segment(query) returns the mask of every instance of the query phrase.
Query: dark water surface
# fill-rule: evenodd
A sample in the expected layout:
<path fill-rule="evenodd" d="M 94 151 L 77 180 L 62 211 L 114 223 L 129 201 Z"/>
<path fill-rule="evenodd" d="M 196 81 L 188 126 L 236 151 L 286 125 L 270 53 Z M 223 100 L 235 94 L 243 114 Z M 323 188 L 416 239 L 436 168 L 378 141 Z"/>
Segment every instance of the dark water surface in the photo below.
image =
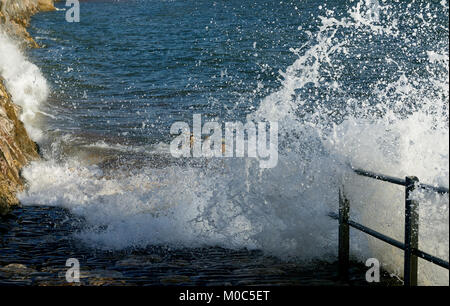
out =
<path fill-rule="evenodd" d="M 53 86 L 52 98 L 48 106 L 56 121 L 50 120 L 46 125 L 51 129 L 58 128 L 63 130 L 126 138 L 130 142 L 146 143 L 167 140 L 170 125 L 177 120 L 191 120 L 193 111 L 215 118 L 241 120 L 256 107 L 258 98 L 262 98 L 279 86 L 278 71 L 291 63 L 295 56 L 288 50 L 305 42 L 307 37 L 297 31 L 299 25 L 309 26 L 310 20 L 299 19 L 294 9 L 294 4 L 273 5 L 273 1 L 156 1 L 150 1 L 81 2 L 81 22 L 70 24 L 65 21 L 63 12 L 39 14 L 33 17 L 31 33 L 44 48 L 31 53 Z M 307 11 L 315 9 L 314 1 L 304 1 L 300 6 L 308 17 Z"/>
<path fill-rule="evenodd" d="M 231 250 L 218 247 L 175 249 L 167 247 L 151 247 L 118 251 L 102 251 L 89 248 L 71 237 L 71 233 L 81 227 L 84 221 L 60 208 L 36 207 L 31 206 L 17 209 L 0 223 L 0 285 L 67 285 L 65 275 L 68 268 L 65 266 L 67 258 L 77 258 L 80 263 L 80 284 L 85 285 L 198 285 L 202 286 L 259 285 L 344 286 L 348 285 L 367 286 L 365 279 L 366 267 L 360 263 L 352 262 L 349 281 L 340 281 L 337 272 L 338 268 L 337 263 L 317 262 L 306 263 L 285 262 L 257 251 L 241 250 Z M 400 285 L 401 283 L 383 271 L 381 278 L 381 285 Z"/>

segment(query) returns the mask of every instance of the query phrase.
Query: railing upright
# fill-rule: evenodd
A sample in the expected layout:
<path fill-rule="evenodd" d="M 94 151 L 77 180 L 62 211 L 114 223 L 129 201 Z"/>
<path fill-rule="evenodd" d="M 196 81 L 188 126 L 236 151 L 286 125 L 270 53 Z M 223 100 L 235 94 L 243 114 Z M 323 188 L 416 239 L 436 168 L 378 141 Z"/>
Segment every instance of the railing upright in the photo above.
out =
<path fill-rule="evenodd" d="M 349 220 L 349 201 L 345 197 L 344 193 L 339 189 L 339 250 L 338 254 L 339 258 L 339 275 L 342 280 L 348 280 L 349 262 L 350 235 Z"/>
<path fill-rule="evenodd" d="M 449 270 L 449 262 L 420 250 L 419 247 L 419 201 L 411 199 L 413 192 L 417 189 L 423 189 L 435 192 L 441 194 L 448 194 L 449 190 L 445 187 L 438 187 L 420 183 L 418 178 L 413 176 L 406 177 L 405 180 L 360 169 L 353 169 L 353 171 L 359 175 L 376 179 L 405 187 L 405 206 L 404 243 L 403 243 L 365 226 L 354 221 L 349 218 L 350 204 L 342 189 L 339 190 L 339 214 L 331 212 L 330 217 L 339 221 L 339 277 L 343 280 L 347 280 L 349 271 L 350 227 L 354 228 L 404 251 L 404 286 L 417 286 L 418 281 L 418 257 Z"/>
<path fill-rule="evenodd" d="M 418 257 L 413 254 L 413 250 L 419 248 L 419 204 L 417 200 L 412 200 L 411 196 L 419 182 L 419 178 L 411 176 L 413 177 L 406 177 L 405 183 L 405 235 L 404 266 L 404 286 L 417 286 L 418 264 Z"/>

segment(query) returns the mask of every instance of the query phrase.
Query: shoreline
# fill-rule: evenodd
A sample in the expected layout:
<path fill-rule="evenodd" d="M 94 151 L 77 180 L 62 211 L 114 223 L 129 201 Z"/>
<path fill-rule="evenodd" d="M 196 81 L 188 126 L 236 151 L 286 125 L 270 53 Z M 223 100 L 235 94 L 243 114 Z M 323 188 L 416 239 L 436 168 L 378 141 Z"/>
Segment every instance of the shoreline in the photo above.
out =
<path fill-rule="evenodd" d="M 21 174 L 21 169 L 31 161 L 39 159 L 39 150 L 38 146 L 31 138 L 25 128 L 24 124 L 20 119 L 21 107 L 14 103 L 11 94 L 8 92 L 2 72 L 0 70 L 0 183 L 0 216 L 8 213 L 14 207 L 20 204 L 15 193 L 24 189 L 25 182 Z M 39 12 L 56 10 L 52 0 L 0 0 L 0 25 L 5 34 L 11 37 L 16 38 L 21 42 L 23 42 L 22 47 L 27 47 L 38 48 L 38 45 L 26 30 L 29 25 L 31 16 Z"/>

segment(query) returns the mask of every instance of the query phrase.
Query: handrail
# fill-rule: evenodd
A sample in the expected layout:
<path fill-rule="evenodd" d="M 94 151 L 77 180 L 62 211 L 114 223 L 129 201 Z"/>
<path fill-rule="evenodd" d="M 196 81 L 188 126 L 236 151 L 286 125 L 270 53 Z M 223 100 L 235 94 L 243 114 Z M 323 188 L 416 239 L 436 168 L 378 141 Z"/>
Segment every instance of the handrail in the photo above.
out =
<path fill-rule="evenodd" d="M 364 176 L 391 183 L 403 186 L 406 186 L 406 180 L 382 174 L 376 173 L 371 171 L 355 168 L 352 167 L 352 169 L 355 173 L 359 175 Z M 419 188 L 428 190 L 433 191 L 440 194 L 444 194 L 449 193 L 449 188 L 439 186 L 435 186 L 427 184 L 420 183 L 416 186 Z"/>
<path fill-rule="evenodd" d="M 404 251 L 404 282 L 405 286 L 417 286 L 418 264 L 418 257 L 449 270 L 449 262 L 419 250 L 419 204 L 417 200 L 411 199 L 411 195 L 414 190 L 418 188 L 427 190 L 441 194 L 449 194 L 449 189 L 445 187 L 435 186 L 420 183 L 418 177 L 407 177 L 403 179 L 356 168 L 351 167 L 354 172 L 359 175 L 387 182 L 405 187 L 405 242 L 403 243 L 349 219 L 350 207 L 350 203 L 339 190 L 339 214 L 333 213 L 328 214 L 331 218 L 339 220 L 339 273 L 342 278 L 348 278 L 349 256 L 349 232 L 350 227 L 354 228 L 385 242 Z"/>
<path fill-rule="evenodd" d="M 367 227 L 349 219 L 348 224 L 352 227 L 366 233 L 385 242 L 402 250 L 405 250 L 405 244 Z M 413 249 L 413 254 L 444 268 L 449 269 L 449 263 L 439 258 L 417 249 Z M 338 214 L 334 213 L 330 213 L 329 216 L 334 219 L 339 220 Z"/>

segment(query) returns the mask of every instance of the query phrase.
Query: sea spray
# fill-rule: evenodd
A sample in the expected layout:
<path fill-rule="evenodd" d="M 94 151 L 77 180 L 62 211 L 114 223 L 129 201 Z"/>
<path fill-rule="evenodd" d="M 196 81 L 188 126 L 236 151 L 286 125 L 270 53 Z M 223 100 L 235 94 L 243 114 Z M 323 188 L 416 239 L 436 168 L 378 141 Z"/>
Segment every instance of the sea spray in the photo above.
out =
<path fill-rule="evenodd" d="M 404 189 L 357 176 L 348 169 L 353 166 L 401 177 L 415 175 L 425 182 L 448 187 L 448 152 L 449 148 L 448 119 L 448 39 L 445 35 L 431 47 L 423 41 L 433 32 L 442 31 L 443 25 L 435 20 L 440 8 L 433 10 L 426 4 L 418 4 L 426 13 L 415 18 L 400 21 L 402 14 L 409 16 L 415 14 L 408 5 L 401 11 L 391 6 L 379 6 L 379 18 L 373 20 L 365 2 L 361 1 L 349 11 L 349 17 L 336 19 L 329 10 L 326 17 L 322 17 L 318 33 L 312 36 L 312 45 L 303 52 L 294 50 L 299 56 L 298 60 L 282 74 L 284 79 L 282 89 L 264 99 L 254 117 L 269 120 L 278 119 L 289 124 L 282 125 L 285 145 L 307 161 L 308 175 L 314 177 L 330 173 L 321 165 L 317 168 L 309 161 L 317 159 L 313 155 L 321 152 L 334 162 L 335 176 L 343 178 L 340 182 L 352 204 L 352 216 L 363 223 L 398 240 L 403 242 L 404 212 Z M 419 193 L 421 216 L 421 248 L 448 261 L 448 230 L 449 226 L 448 197 Z M 389 271 L 402 275 L 402 252 L 370 238 L 369 242 L 370 252 L 361 252 L 359 257 L 376 256 Z M 448 284 L 448 271 L 420 261 L 420 281 L 424 284 Z M 394 61 L 391 54 L 378 51 L 377 45 L 390 40 L 398 50 L 403 50 Z M 373 61 L 383 62 L 386 72 L 372 82 L 367 82 L 373 69 L 380 69 L 380 65 L 373 65 Z M 345 82 L 348 77 L 361 78 L 361 88 L 348 88 Z M 361 235 L 351 243 L 358 248 L 365 238 Z M 401 31 L 407 27 L 413 27 L 415 32 L 412 36 Z M 411 65 L 412 55 L 422 65 L 418 68 Z M 357 69 L 348 65 L 356 63 L 351 59 L 360 59 Z M 447 3 L 442 2 L 444 12 L 448 13 Z M 335 193 L 338 186 L 327 184 Z M 316 149 L 310 149 L 313 143 L 318 143 Z M 388 69 L 391 64 L 395 69 Z"/>
<path fill-rule="evenodd" d="M 279 160 L 276 168 L 261 170 L 255 160 L 240 158 L 225 160 L 209 159 L 196 165 L 155 164 L 150 157 L 155 151 L 146 150 L 135 159 L 149 161 L 138 169 L 125 163 L 110 168 L 108 162 L 88 163 L 79 156 L 62 159 L 59 145 L 48 151 L 48 161 L 34 163 L 23 172 L 30 184 L 29 190 L 19 196 L 24 204 L 61 206 L 86 219 L 86 226 L 75 235 L 82 241 L 94 248 L 117 249 L 162 244 L 178 247 L 189 247 L 218 245 L 224 247 L 258 249 L 285 259 L 335 261 L 337 253 L 337 223 L 326 215 L 337 210 L 339 188 L 343 188 L 351 203 L 351 217 L 401 241 L 403 237 L 403 189 L 357 176 L 350 170 L 349 164 L 397 176 L 416 175 L 425 183 L 448 186 L 448 24 L 441 21 L 448 18 L 448 4 L 431 5 L 420 2 L 371 5 L 374 1 L 358 1 L 343 13 L 326 6 L 321 8 L 317 26 L 307 30 L 308 41 L 300 47 L 291 49 L 298 59 L 280 73 L 282 81 L 278 89 L 260 101 L 256 111 L 249 116 L 250 121 L 279 121 Z M 421 206 L 421 249 L 448 260 L 448 196 L 417 193 Z M 402 275 L 402 253 L 360 234 L 352 233 L 352 254 L 363 262 L 370 257 L 376 257 L 390 272 Z M 448 284 L 448 271 L 420 263 L 420 282 L 424 284 Z M 136 146 L 128 151 L 127 159 L 132 161 Z"/>
<path fill-rule="evenodd" d="M 24 122 L 26 128 L 31 137 L 34 141 L 38 141 L 42 139 L 43 135 L 40 127 L 42 123 L 39 122 L 38 114 L 40 114 L 39 105 L 47 99 L 49 92 L 49 88 L 45 79 L 37 66 L 28 61 L 16 42 L 8 36 L 0 26 L 0 74 L 5 80 L 5 85 L 12 97 L 14 103 L 18 105 L 22 108 L 20 116 L 20 120 Z"/>

